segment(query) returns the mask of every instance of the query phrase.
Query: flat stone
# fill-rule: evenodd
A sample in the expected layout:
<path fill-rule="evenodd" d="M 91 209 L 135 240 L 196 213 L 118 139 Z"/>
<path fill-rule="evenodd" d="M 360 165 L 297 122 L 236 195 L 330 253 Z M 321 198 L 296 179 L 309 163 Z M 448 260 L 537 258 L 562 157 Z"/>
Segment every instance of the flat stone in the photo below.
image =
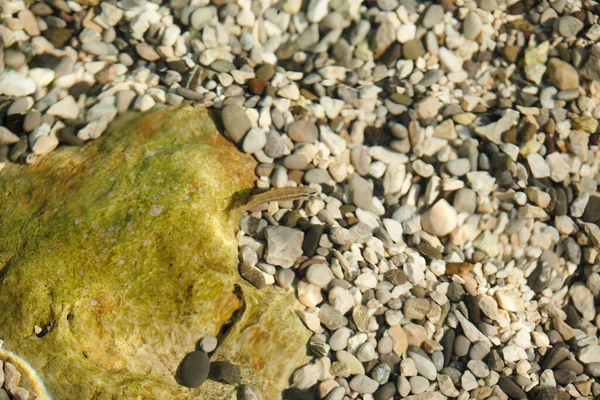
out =
<path fill-rule="evenodd" d="M 251 128 L 246 135 L 243 141 L 243 145 L 242 147 L 244 152 L 249 153 L 254 153 L 258 151 L 263 149 L 266 144 L 266 135 L 262 128 Z"/>
<path fill-rule="evenodd" d="M 317 126 L 312 122 L 305 120 L 297 120 L 288 125 L 287 133 L 290 138 L 296 142 L 305 142 L 314 143 L 318 139 L 319 133 Z"/>
<path fill-rule="evenodd" d="M 408 356 L 414 360 L 419 373 L 426 378 L 431 381 L 435 380 L 437 375 L 437 371 L 435 366 L 429 357 L 421 350 L 417 347 L 411 345 L 408 350 Z"/>
<path fill-rule="evenodd" d="M 582 348 L 578 351 L 578 356 L 579 360 L 585 364 L 600 363 L 600 345 L 589 345 Z"/>
<path fill-rule="evenodd" d="M 70 95 L 54 104 L 47 110 L 47 114 L 67 119 L 76 119 L 78 116 L 80 111 L 74 98 Z"/>
<path fill-rule="evenodd" d="M 321 321 L 321 323 L 331 330 L 337 330 L 343 326 L 347 325 L 348 321 L 339 311 L 327 304 L 323 304 L 320 308 L 319 313 L 319 318 Z"/>
<path fill-rule="evenodd" d="M 336 352 L 336 359 L 341 362 L 347 365 L 349 369 L 349 372 L 353 375 L 364 375 L 365 373 L 364 367 L 360 361 L 353 355 L 347 351 L 341 350 Z"/>
<path fill-rule="evenodd" d="M 240 143 L 246 134 L 252 127 L 250 120 L 242 107 L 234 105 L 226 105 L 223 109 L 221 115 L 226 134 L 234 143 Z"/>
<path fill-rule="evenodd" d="M 363 394 L 371 394 L 375 392 L 379 386 L 378 382 L 370 378 L 365 375 L 359 374 L 352 378 L 349 383 L 349 387 L 354 391 Z"/>
<path fill-rule="evenodd" d="M 135 48 L 138 55 L 142 58 L 148 61 L 156 61 L 160 59 L 160 56 L 152 46 L 146 43 L 138 43 Z"/>

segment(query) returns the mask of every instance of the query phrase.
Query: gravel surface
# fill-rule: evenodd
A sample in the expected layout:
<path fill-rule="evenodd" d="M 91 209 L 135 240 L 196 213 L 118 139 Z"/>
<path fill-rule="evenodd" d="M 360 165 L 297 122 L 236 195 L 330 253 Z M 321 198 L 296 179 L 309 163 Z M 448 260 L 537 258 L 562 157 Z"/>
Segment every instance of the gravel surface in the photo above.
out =
<path fill-rule="evenodd" d="M 564 399 L 600 397 L 600 347 L 599 343 L 600 259 L 599 133 L 600 99 L 600 4 L 595 1 L 442 0 L 435 4 L 406 0 L 237 0 L 109 0 L 94 8 L 74 1 L 53 0 L 46 2 L 2 2 L 0 85 L 0 169 L 10 162 L 31 164 L 60 145 L 79 146 L 102 135 L 112 119 L 129 109 L 145 111 L 160 103 L 175 105 L 185 102 L 220 110 L 226 137 L 258 160 L 256 192 L 308 184 L 318 194 L 304 201 L 280 200 L 253 206 L 239 223 L 240 273 L 258 287 L 276 285 L 281 290 L 294 290 L 305 309 L 299 314 L 314 334 L 308 345 L 315 359 L 294 373 L 287 398 L 361 399 Z M 218 380 L 237 385 L 239 370 L 225 363 L 214 370 Z M 243 399 L 260 399 L 258 389 L 241 384 L 237 395 Z M 208 373 L 207 360 L 200 373 L 191 368 L 188 385 L 200 384 Z M 217 342 L 212 337 L 201 342 L 203 351 L 213 351 Z"/>

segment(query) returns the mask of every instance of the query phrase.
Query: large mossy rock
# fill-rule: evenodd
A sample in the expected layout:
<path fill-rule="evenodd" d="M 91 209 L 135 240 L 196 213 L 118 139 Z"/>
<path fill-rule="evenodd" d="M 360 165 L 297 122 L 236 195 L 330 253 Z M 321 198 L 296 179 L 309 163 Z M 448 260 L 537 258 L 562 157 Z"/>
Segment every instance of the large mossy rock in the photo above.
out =
<path fill-rule="evenodd" d="M 240 193 L 248 192 L 254 179 L 254 162 L 219 135 L 206 110 L 187 107 L 161 109 L 142 116 L 122 117 L 105 136 L 81 148 L 62 148 L 31 166 L 8 165 L 0 176 L 0 337 L 8 348 L 23 356 L 39 371 L 55 399 L 235 399 L 235 387 L 208 381 L 199 389 L 180 387 L 175 378 L 179 363 L 204 335 L 219 335 L 222 341 L 212 359 L 226 359 L 242 368 L 242 383 L 254 384 L 267 399 L 278 399 L 294 369 L 307 362 L 306 344 L 309 334 L 295 313 L 299 305 L 291 293 L 273 287 L 259 291 L 239 277 L 235 233 L 241 213 L 234 207 Z M 50 328 L 46 334 L 34 335 L 34 326 Z"/>

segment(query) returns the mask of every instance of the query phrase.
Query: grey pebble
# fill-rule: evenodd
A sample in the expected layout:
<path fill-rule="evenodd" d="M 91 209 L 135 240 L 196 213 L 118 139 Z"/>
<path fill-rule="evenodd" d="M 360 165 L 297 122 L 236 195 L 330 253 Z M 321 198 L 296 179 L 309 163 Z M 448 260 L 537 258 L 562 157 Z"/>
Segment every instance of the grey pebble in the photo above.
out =
<path fill-rule="evenodd" d="M 360 374 L 355 376 L 350 380 L 349 385 L 350 389 L 356 392 L 363 394 L 372 394 L 376 391 L 379 386 L 378 382 L 370 378 L 365 375 Z"/>
<path fill-rule="evenodd" d="M 429 7 L 425 13 L 422 22 L 423 27 L 429 29 L 441 21 L 444 15 L 445 11 L 441 5 L 434 4 Z"/>
<path fill-rule="evenodd" d="M 467 355 L 468 354 L 471 343 L 466 337 L 462 335 L 458 335 L 455 340 L 454 345 L 454 354 L 459 357 L 463 357 Z"/>
<path fill-rule="evenodd" d="M 560 18 L 558 22 L 558 32 L 564 37 L 574 37 L 583 29 L 584 25 L 578 18 L 568 15 Z"/>
<path fill-rule="evenodd" d="M 314 143 L 318 138 L 319 133 L 317 126 L 313 122 L 305 120 L 296 120 L 289 125 L 287 130 L 287 134 L 293 141 L 298 142 L 305 142 Z"/>
<path fill-rule="evenodd" d="M 235 105 L 226 105 L 223 109 L 221 114 L 225 130 L 229 138 L 236 143 L 240 143 L 245 135 L 252 127 L 251 123 L 243 108 Z"/>

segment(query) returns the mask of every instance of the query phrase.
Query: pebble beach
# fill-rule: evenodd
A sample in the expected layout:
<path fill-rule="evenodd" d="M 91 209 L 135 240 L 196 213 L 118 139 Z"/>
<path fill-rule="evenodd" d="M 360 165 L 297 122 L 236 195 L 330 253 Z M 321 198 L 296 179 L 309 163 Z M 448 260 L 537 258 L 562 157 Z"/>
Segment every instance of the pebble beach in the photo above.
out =
<path fill-rule="evenodd" d="M 0 2 L 0 172 L 9 163 L 31 164 L 62 146 L 81 146 L 102 136 L 116 117 L 130 110 L 145 112 L 160 104 L 205 106 L 218 114 L 226 137 L 257 160 L 255 194 L 305 185 L 314 196 L 253 204 L 241 219 L 238 234 L 240 275 L 259 289 L 272 285 L 294 292 L 304 308 L 297 314 L 313 334 L 306 346 L 313 360 L 293 373 L 283 399 L 369 400 L 506 399 L 564 400 L 600 398 L 600 129 L 600 2 L 588 0 L 442 0 L 431 3 L 412 0 L 192 0 L 29 1 L 13 0 Z M 183 382 L 196 387 L 209 378 L 235 385 L 241 380 L 236 360 L 210 365 L 207 355 L 218 346 L 216 337 L 208 337 L 182 363 Z M 38 398 L 18 386 L 20 374 L 11 363 L 0 364 L 0 399 L 31 400 Z M 242 400 L 264 399 L 257 388 L 240 384 L 237 397 Z"/>

